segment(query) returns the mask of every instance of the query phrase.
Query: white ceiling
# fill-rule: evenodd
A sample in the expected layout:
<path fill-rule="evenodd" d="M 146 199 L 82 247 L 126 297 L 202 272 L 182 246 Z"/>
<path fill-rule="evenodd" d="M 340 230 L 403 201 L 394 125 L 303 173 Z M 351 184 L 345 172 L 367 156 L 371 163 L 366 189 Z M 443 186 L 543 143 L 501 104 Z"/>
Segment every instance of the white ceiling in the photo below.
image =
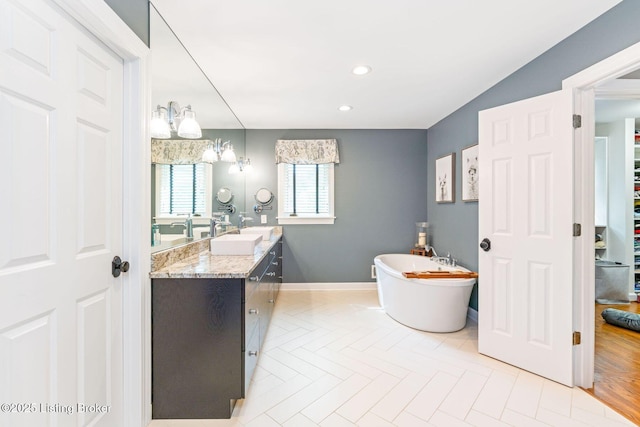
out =
<path fill-rule="evenodd" d="M 636 128 L 640 130 L 640 72 L 638 70 L 616 79 L 605 82 L 596 88 L 595 111 L 595 119 L 596 123 L 609 123 L 618 121 L 629 118 L 634 118 L 636 123 Z"/>
<path fill-rule="evenodd" d="M 152 0 L 153 4 L 245 127 L 251 129 L 331 129 L 427 129 L 621 1 L 617 0 L 539 0 L 533 1 L 489 0 L 242 0 Z M 182 61 L 176 60 L 163 66 L 165 75 L 180 75 Z M 373 72 L 365 76 L 352 75 L 351 70 L 358 63 L 372 66 Z M 151 53 L 162 48 L 152 31 Z M 348 112 L 337 111 L 343 103 L 354 107 Z M 181 101 L 190 104 L 198 111 L 197 98 Z"/>

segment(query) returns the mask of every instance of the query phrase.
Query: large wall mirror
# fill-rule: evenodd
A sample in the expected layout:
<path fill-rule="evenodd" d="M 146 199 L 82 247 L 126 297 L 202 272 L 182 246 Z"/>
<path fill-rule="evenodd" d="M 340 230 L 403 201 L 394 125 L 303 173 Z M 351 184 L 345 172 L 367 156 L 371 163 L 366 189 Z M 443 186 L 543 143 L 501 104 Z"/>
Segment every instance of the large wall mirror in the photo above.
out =
<path fill-rule="evenodd" d="M 160 243 L 153 243 L 152 253 L 209 236 L 209 219 L 212 212 L 225 212 L 232 224 L 237 224 L 237 215 L 245 210 L 245 181 L 243 173 L 230 171 L 232 163 L 221 161 L 212 163 L 202 162 L 200 155 L 194 156 L 193 151 L 209 145 L 232 146 L 238 161 L 245 156 L 245 129 L 184 47 L 152 3 L 150 9 L 150 42 L 152 54 L 152 105 L 166 107 L 172 100 L 183 107 L 190 105 L 202 130 L 202 137 L 197 140 L 186 140 L 172 133 L 171 138 L 151 141 L 153 150 L 163 150 L 163 156 L 152 155 L 151 180 L 151 214 L 150 235 L 153 223 L 157 225 L 160 236 Z M 233 209 L 220 203 L 215 197 L 221 188 L 228 189 L 233 195 Z M 193 238 L 187 236 L 185 221 L 189 214 L 193 219 Z"/>

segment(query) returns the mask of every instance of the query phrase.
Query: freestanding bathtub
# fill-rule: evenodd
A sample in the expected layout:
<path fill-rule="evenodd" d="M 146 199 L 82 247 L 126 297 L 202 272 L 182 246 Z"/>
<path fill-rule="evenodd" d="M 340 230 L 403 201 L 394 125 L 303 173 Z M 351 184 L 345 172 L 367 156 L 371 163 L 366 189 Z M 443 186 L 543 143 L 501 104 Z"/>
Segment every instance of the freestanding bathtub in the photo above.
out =
<path fill-rule="evenodd" d="M 424 331 L 435 332 L 453 332 L 465 328 L 469 301 L 476 279 L 408 279 L 403 276 L 402 272 L 419 271 L 469 270 L 458 266 L 454 267 L 443 265 L 423 256 L 406 254 L 385 254 L 374 257 L 376 272 L 379 302 L 381 306 L 390 317 L 407 326 Z"/>

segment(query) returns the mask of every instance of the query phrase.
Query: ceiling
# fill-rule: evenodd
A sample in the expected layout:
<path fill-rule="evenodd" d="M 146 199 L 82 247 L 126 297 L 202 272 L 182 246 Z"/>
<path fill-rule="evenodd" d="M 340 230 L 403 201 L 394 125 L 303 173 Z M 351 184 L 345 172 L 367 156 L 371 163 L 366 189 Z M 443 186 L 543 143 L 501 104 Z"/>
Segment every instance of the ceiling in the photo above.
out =
<path fill-rule="evenodd" d="M 153 4 L 245 128 L 256 129 L 427 129 L 617 4 L 621 0 L 539 0 L 526 2 L 509 0 L 297 0 L 188 0 L 152 0 Z M 363 76 L 351 74 L 352 67 L 361 64 L 370 65 L 372 72 Z M 164 66 L 177 68 L 165 73 L 180 76 L 180 60 Z M 163 43 L 151 38 L 152 55 Z M 198 111 L 198 99 L 182 100 Z M 340 112 L 338 107 L 345 104 L 353 106 L 352 111 Z"/>
<path fill-rule="evenodd" d="M 596 123 L 609 123 L 618 121 L 629 118 L 635 118 L 636 129 L 640 129 L 640 71 L 637 70 L 619 78 L 605 82 L 597 87 L 595 93 L 596 97 L 595 102 L 595 119 Z"/>

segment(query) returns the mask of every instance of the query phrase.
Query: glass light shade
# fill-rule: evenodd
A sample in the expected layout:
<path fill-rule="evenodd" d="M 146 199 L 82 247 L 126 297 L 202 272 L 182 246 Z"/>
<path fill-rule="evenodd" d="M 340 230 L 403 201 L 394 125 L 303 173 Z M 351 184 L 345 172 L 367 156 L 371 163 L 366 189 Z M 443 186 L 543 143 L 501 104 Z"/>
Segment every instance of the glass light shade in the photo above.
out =
<path fill-rule="evenodd" d="M 171 137 L 171 130 L 163 112 L 158 110 L 152 111 L 152 117 L 150 125 L 151 138 L 162 139 L 167 139 Z"/>
<path fill-rule="evenodd" d="M 237 161 L 236 156 L 233 150 L 233 148 L 231 144 L 229 144 L 224 150 L 221 157 L 221 160 L 225 162 L 229 162 L 234 163 Z"/>
<path fill-rule="evenodd" d="M 218 156 L 211 145 L 203 152 L 202 160 L 203 162 L 212 163 L 217 162 L 218 160 Z"/>
<path fill-rule="evenodd" d="M 202 133 L 201 129 L 195 118 L 195 113 L 187 109 L 184 113 L 184 117 L 181 122 L 178 129 L 178 136 L 185 138 L 202 138 Z"/>

